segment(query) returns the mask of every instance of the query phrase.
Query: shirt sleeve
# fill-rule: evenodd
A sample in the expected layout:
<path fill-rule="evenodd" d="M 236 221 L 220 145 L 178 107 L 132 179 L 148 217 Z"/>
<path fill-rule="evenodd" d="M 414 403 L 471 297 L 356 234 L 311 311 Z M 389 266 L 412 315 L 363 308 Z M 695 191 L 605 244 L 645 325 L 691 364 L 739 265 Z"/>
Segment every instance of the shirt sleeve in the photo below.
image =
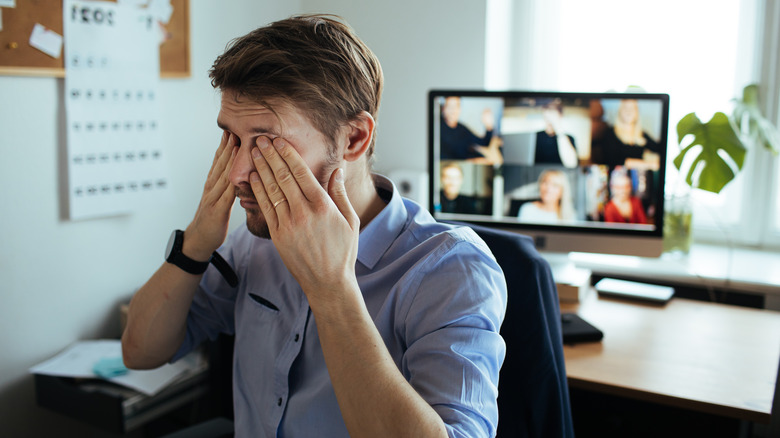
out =
<path fill-rule="evenodd" d="M 498 421 L 497 391 L 499 372 L 505 356 L 505 344 L 499 333 L 506 307 L 506 284 L 501 270 L 483 243 L 460 241 L 452 245 L 444 245 L 429 257 L 427 266 L 417 272 L 417 291 L 405 317 L 404 336 L 408 345 L 402 361 L 402 371 L 416 391 L 434 408 L 444 421 L 450 437 L 491 437 L 495 435 Z"/>
<path fill-rule="evenodd" d="M 234 313 L 236 296 L 241 283 L 235 288 L 230 287 L 216 268 L 211 263 L 203 276 L 188 313 L 185 339 L 170 362 L 174 362 L 187 354 L 208 339 L 213 340 L 221 333 L 234 334 Z M 235 251 L 231 237 L 218 251 L 231 267 L 237 272 L 239 279 L 242 277 L 236 263 Z"/>

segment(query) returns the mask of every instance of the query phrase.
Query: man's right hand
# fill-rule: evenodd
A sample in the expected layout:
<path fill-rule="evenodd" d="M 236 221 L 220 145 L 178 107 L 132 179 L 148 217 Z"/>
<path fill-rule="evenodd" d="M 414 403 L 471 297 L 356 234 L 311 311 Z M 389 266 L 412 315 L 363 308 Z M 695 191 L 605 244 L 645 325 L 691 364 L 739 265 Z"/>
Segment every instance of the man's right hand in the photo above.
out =
<path fill-rule="evenodd" d="M 234 161 L 237 147 L 237 139 L 235 135 L 224 131 L 205 184 L 202 197 L 194 218 L 185 231 L 185 237 L 182 251 L 185 255 L 196 260 L 205 261 L 209 259 L 211 255 L 226 239 L 231 210 L 235 197 L 235 190 L 228 178 L 229 173 Z"/>
<path fill-rule="evenodd" d="M 200 279 L 199 275 L 188 274 L 172 264 L 163 262 L 161 267 L 154 274 L 137 292 L 130 303 L 126 329 L 122 337 L 123 357 L 127 368 L 146 369 L 158 367 L 171 359 L 185 338 L 187 315 Z M 237 143 L 235 136 L 225 132 L 218 148 L 204 188 L 203 195 L 193 221 L 186 230 L 182 253 L 195 260 L 206 261 L 226 238 L 231 207 L 235 199 L 235 190 L 227 177 L 234 160 Z"/>

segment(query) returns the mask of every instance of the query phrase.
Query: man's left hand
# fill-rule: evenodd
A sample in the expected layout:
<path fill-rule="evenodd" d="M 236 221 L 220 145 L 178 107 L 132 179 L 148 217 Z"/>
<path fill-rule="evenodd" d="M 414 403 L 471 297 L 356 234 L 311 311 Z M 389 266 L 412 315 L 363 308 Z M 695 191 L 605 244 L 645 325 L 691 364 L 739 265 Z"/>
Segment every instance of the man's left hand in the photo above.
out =
<path fill-rule="evenodd" d="M 252 155 L 257 172 L 250 173 L 250 184 L 268 225 L 270 235 L 286 266 L 299 283 L 310 302 L 335 303 L 343 291 L 356 287 L 355 264 L 357 255 L 360 221 L 347 196 L 343 169 L 338 168 L 331 175 L 326 192 L 294 147 L 283 138 L 270 139 L 261 135 L 257 140 L 257 148 L 252 148 Z"/>

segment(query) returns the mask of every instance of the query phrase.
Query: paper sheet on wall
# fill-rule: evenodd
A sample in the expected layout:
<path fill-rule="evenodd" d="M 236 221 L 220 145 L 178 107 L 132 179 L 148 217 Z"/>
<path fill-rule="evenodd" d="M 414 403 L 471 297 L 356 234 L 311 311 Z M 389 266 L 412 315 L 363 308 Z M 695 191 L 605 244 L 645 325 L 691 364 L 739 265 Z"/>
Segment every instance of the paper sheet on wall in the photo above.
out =
<path fill-rule="evenodd" d="M 65 0 L 63 6 L 66 75 L 65 96 L 67 119 L 67 154 L 69 215 L 72 220 L 129 213 L 165 200 L 168 192 L 168 168 L 160 134 L 159 113 L 159 65 L 158 24 L 149 11 L 138 7 L 110 2 Z"/>

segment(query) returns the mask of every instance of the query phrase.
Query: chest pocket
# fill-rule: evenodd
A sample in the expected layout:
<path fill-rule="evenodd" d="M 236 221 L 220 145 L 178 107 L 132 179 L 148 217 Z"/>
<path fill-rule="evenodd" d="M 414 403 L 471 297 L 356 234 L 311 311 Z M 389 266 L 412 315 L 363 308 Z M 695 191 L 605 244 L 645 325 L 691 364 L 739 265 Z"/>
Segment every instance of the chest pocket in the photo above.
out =
<path fill-rule="evenodd" d="M 253 293 L 248 293 L 250 300 L 259 305 L 260 309 L 271 312 L 275 314 L 279 312 L 279 308 L 268 300 L 258 295 Z"/>

